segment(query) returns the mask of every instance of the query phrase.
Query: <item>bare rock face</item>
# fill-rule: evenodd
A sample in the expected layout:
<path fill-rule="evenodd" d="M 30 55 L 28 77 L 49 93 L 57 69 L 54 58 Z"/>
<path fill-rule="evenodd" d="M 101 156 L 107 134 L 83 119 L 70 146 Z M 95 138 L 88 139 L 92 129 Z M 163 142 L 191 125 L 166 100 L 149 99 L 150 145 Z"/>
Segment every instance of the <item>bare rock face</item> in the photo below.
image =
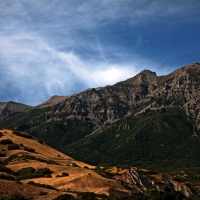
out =
<path fill-rule="evenodd" d="M 113 122 L 120 119 L 124 116 L 129 112 L 132 105 L 144 97 L 155 89 L 157 85 L 157 77 L 155 73 L 148 70 L 144 70 L 136 76 L 132 78 L 122 82 L 120 82 L 112 86 L 108 86 L 103 88 L 93 88 L 71 96 L 67 98 L 63 98 L 61 102 L 52 107 L 51 111 L 45 114 L 45 118 L 59 118 L 59 115 L 66 116 L 65 119 L 70 118 L 80 118 L 84 121 L 86 118 L 90 120 L 98 127 L 103 124 L 109 122 Z"/>
<path fill-rule="evenodd" d="M 103 88 L 93 88 L 68 97 L 60 97 L 56 96 L 39 106 L 52 106 L 51 110 L 43 114 L 46 119 L 56 121 L 71 119 L 79 119 L 83 121 L 89 120 L 98 128 L 107 123 L 112 123 L 131 113 L 135 113 L 136 116 L 144 113 L 148 111 L 153 111 L 167 109 L 177 107 L 181 108 L 187 115 L 189 120 L 193 120 L 194 132 L 200 129 L 200 95 L 199 91 L 200 87 L 200 63 L 195 63 L 191 65 L 181 68 L 166 76 L 162 76 L 158 77 L 155 72 L 152 72 L 148 70 L 144 70 L 134 77 L 111 86 L 107 86 Z"/>
<path fill-rule="evenodd" d="M 10 101 L 11 102 L 1 103 L 0 101 L 0 120 L 4 120 L 13 116 L 15 116 L 31 108 L 31 106 L 26 105 Z"/>
<path fill-rule="evenodd" d="M 149 102 L 147 106 L 144 107 L 135 114 L 137 115 L 142 114 L 148 111 L 153 111 L 172 108 L 177 107 L 181 109 L 185 112 L 188 117 L 188 120 L 193 120 L 193 126 L 194 132 L 200 129 L 200 92 L 199 94 L 200 86 L 200 63 L 194 63 L 194 64 L 181 68 L 166 76 L 158 77 L 157 80 L 157 88 L 146 95 L 145 99 L 138 103 L 143 105 L 144 101 Z"/>
<path fill-rule="evenodd" d="M 177 191 L 182 192 L 185 196 L 190 197 L 194 196 L 194 193 L 192 189 L 184 183 L 182 182 L 173 180 L 173 178 L 161 174 L 157 174 L 157 173 L 145 170 L 140 170 L 136 168 L 131 168 L 126 170 L 121 174 L 120 175 L 115 177 L 117 180 L 121 180 L 126 186 L 132 189 L 133 193 L 145 193 L 148 189 L 152 189 L 158 191 L 164 191 L 167 189 L 173 191 L 173 190 Z"/>

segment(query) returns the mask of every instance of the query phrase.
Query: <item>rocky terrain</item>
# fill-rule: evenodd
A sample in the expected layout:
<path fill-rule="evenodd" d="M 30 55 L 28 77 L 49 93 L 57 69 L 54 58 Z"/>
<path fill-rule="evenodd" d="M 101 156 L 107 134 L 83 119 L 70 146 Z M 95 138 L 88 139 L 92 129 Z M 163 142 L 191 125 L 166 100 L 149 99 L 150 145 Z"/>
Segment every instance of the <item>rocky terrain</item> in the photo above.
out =
<path fill-rule="evenodd" d="M 195 159 L 199 152 L 200 114 L 199 94 L 200 80 L 200 63 L 195 63 L 188 66 L 185 66 L 165 76 L 157 76 L 155 72 L 144 70 L 135 76 L 127 80 L 117 83 L 112 86 L 108 86 L 100 88 L 92 88 L 74 95 L 63 97 L 54 96 L 49 100 L 15 117 L 0 122 L 0 126 L 28 132 L 39 139 L 49 143 L 71 156 L 75 158 L 91 164 L 96 165 L 100 163 L 112 165 L 125 164 L 135 165 L 139 167 L 155 168 L 159 170 L 172 170 L 181 168 L 192 169 L 199 166 L 200 161 Z"/>
<path fill-rule="evenodd" d="M 4 103 L 0 102 L 0 120 L 4 120 L 8 118 L 13 117 L 22 113 L 26 111 L 32 107 L 30 106 L 18 103 L 11 101 L 10 102 L 6 102 Z"/>

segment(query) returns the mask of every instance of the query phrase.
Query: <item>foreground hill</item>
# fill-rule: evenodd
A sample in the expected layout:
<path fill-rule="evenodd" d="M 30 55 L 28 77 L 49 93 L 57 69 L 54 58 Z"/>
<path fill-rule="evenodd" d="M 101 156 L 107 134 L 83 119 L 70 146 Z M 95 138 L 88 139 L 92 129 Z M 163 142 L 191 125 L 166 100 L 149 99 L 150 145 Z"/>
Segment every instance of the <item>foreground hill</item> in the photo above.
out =
<path fill-rule="evenodd" d="M 195 63 L 188 66 L 183 67 L 165 76 L 157 76 L 155 72 L 145 70 L 130 79 L 120 82 L 112 86 L 108 86 L 101 88 L 93 88 L 68 97 L 55 97 L 49 100 L 42 106 L 36 107 L 22 114 L 7 120 L 0 122 L 0 126 L 7 127 L 28 132 L 32 135 L 56 147 L 76 159 L 95 165 L 101 164 L 116 165 L 126 164 L 151 169 L 155 169 L 161 171 L 186 170 L 199 170 L 200 162 L 197 156 L 200 152 L 199 148 L 200 120 L 200 63 Z"/>
<path fill-rule="evenodd" d="M 61 194 L 72 193 L 76 196 L 78 192 L 93 192 L 97 194 L 103 194 L 108 195 L 110 194 L 109 190 L 113 189 L 115 191 L 129 196 L 131 192 L 122 186 L 118 181 L 105 178 L 94 171 L 94 166 L 88 165 L 82 162 L 77 161 L 47 145 L 27 134 L 19 131 L 1 130 L 0 147 L 0 157 L 1 161 L 0 174 L 1 178 L 0 183 L 0 193 L 6 195 L 17 191 L 35 199 L 51 199 Z M 11 184 L 9 193 L 5 189 L 5 185 Z M 24 185 L 11 181 L 12 180 L 16 180 L 22 182 Z M 42 192 L 45 194 L 44 197 L 39 197 Z M 39 191 L 38 187 L 33 188 L 34 185 L 41 187 Z M 48 188 L 52 190 L 44 189 Z"/>
<path fill-rule="evenodd" d="M 123 169 L 119 167 L 108 168 L 102 167 L 96 167 L 77 161 L 36 139 L 30 135 L 23 132 L 7 130 L 5 129 L 0 131 L 0 158 L 1 162 L 0 169 L 0 195 L 6 196 L 17 195 L 17 193 L 24 196 L 27 199 L 55 199 L 59 196 L 66 196 L 65 199 L 94 199 L 98 198 L 109 199 L 123 199 L 132 198 L 137 199 L 138 194 L 141 199 L 148 199 L 148 194 L 150 196 L 155 194 L 160 195 L 168 194 L 183 200 L 184 196 L 193 197 L 195 194 L 191 186 L 180 181 L 177 177 L 177 175 L 169 176 L 164 175 L 151 171 L 135 168 Z M 155 193 L 147 193 L 150 188 Z"/>

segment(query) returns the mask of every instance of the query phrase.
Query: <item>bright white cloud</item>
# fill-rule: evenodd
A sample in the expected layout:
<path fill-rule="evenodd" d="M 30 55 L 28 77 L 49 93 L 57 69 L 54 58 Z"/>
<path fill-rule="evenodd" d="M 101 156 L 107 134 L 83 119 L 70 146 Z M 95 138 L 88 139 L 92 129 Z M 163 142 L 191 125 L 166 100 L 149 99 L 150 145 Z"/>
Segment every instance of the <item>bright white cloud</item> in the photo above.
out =
<path fill-rule="evenodd" d="M 186 19 L 189 14 L 199 8 L 187 1 L 176 2 L 135 0 L 136 1 L 128 0 L 88 0 L 84 1 L 80 0 L 75 1 L 73 0 L 64 1 L 56 0 L 36 0 L 32 1 L 22 0 L 7 0 L 0 2 L 0 76 L 4 85 L 1 85 L 1 90 L 0 101 L 7 95 L 12 98 L 8 100 L 24 100 L 24 103 L 38 104 L 45 100 L 52 95 L 68 95 L 72 93 L 80 91 L 89 87 L 97 87 L 115 83 L 133 76 L 141 70 L 148 69 L 162 73 L 169 73 L 171 69 L 166 68 L 159 69 L 159 64 L 137 53 L 138 46 L 142 46 L 143 40 L 141 35 L 131 44 L 133 50 L 130 54 L 125 48 L 120 46 L 121 38 L 115 43 L 102 41 L 99 38 L 107 36 L 106 29 L 116 23 L 125 22 L 130 26 L 134 26 L 138 24 L 145 24 L 149 21 L 162 20 L 169 16 L 178 16 L 182 19 Z M 9 94 L 8 88 L 13 91 Z"/>

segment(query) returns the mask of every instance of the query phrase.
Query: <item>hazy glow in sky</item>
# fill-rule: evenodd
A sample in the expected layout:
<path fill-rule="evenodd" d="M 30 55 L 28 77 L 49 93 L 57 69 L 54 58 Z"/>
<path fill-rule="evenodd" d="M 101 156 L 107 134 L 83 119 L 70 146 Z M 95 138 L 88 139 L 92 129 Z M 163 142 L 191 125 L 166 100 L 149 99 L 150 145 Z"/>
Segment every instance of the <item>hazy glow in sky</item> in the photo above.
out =
<path fill-rule="evenodd" d="M 195 62 L 200 61 L 200 0 L 194 0 L 190 1 L 186 0 L 173 1 L 159 0 L 77 0 L 1 0 L 0 6 L 0 102 L 15 101 L 31 105 L 35 105 L 41 103 L 49 98 L 53 95 L 68 95 L 79 92 L 85 89 L 115 84 L 115 83 L 129 78 L 135 75 L 143 69 L 148 69 L 154 71 L 159 75 L 167 74 L 178 68 Z"/>

